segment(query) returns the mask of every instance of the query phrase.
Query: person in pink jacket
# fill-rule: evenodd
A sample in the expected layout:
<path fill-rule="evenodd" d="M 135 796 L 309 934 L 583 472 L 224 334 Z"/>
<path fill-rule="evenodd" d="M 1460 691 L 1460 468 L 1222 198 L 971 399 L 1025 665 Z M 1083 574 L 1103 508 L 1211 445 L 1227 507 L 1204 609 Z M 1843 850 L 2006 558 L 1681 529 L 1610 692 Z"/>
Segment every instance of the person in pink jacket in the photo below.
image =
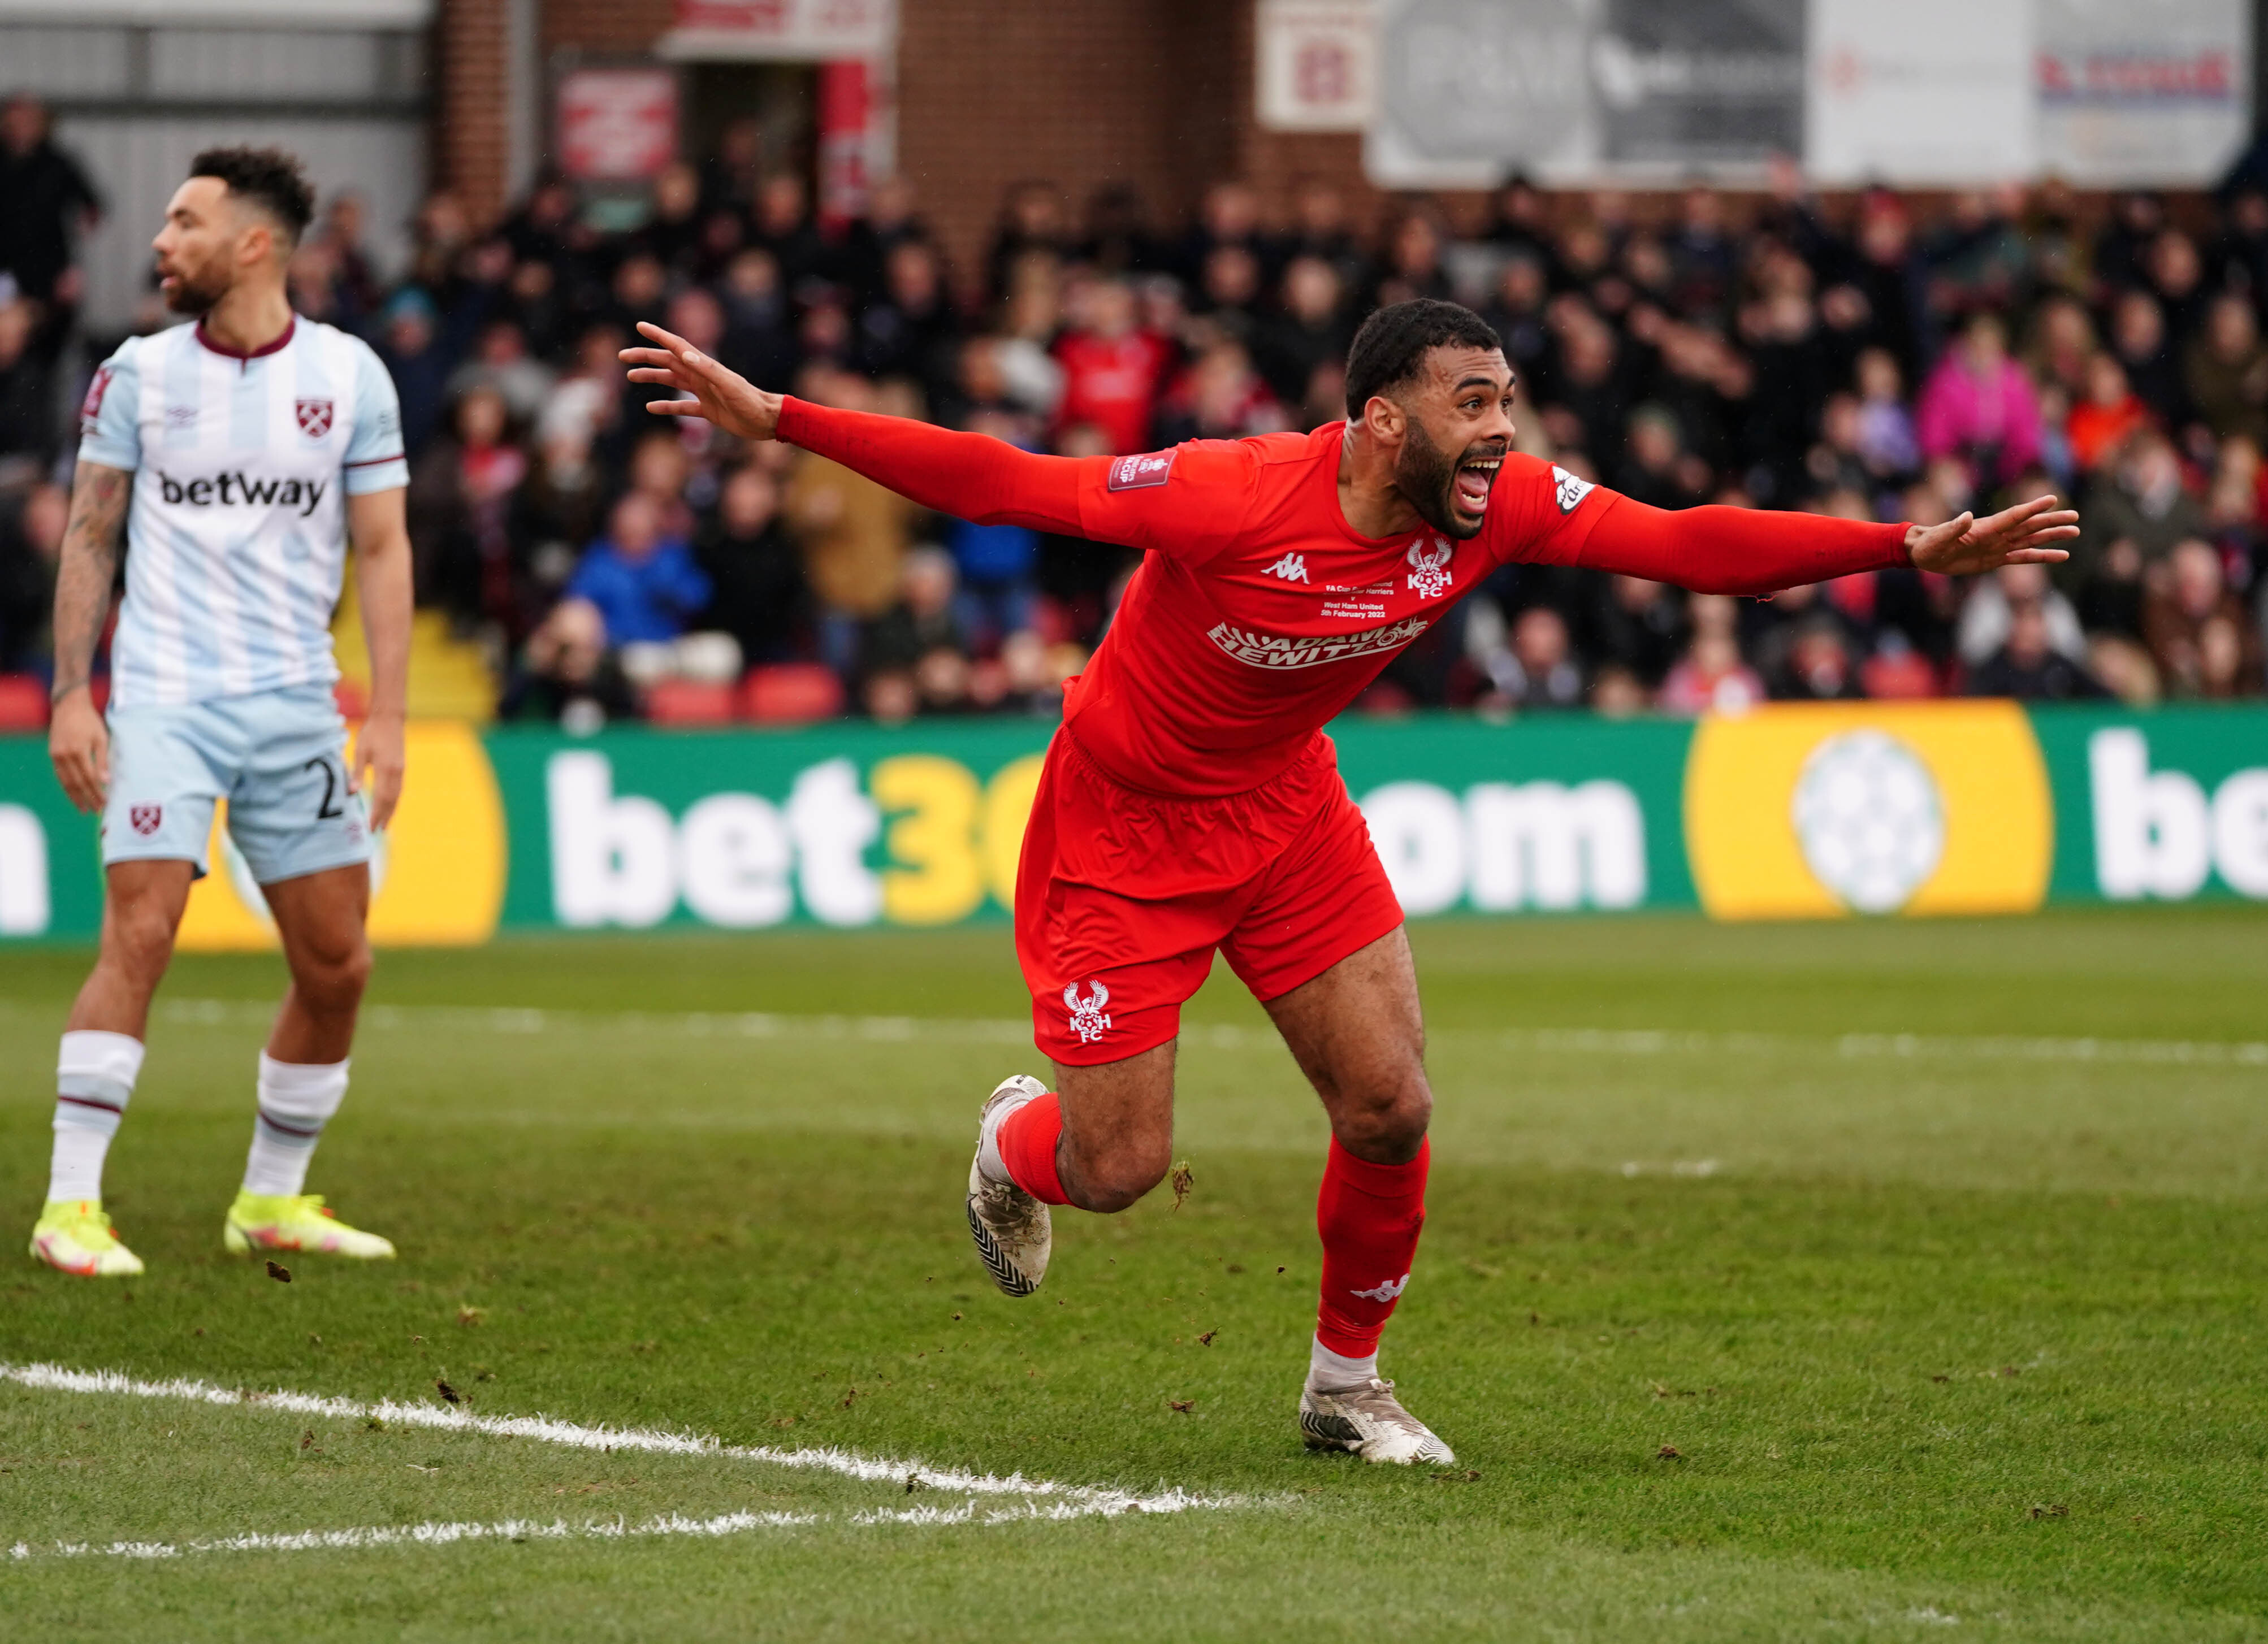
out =
<path fill-rule="evenodd" d="M 2036 393 L 2021 368 L 2007 355 L 2004 327 L 1997 316 L 1982 312 L 1970 318 L 1956 344 L 1948 349 L 1925 385 L 1918 402 L 1918 433 L 1924 456 L 1933 459 L 1950 455 L 1966 461 L 1980 486 L 2011 481 L 2038 459 L 2042 443 L 2041 413 Z"/>

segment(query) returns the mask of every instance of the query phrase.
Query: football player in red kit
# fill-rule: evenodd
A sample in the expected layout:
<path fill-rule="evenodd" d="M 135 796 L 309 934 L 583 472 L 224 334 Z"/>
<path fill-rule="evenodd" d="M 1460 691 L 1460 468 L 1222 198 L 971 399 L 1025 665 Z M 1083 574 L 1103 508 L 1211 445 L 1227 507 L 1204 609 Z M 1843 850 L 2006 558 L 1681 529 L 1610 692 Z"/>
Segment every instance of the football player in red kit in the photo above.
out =
<path fill-rule="evenodd" d="M 1220 953 L 1268 1010 L 1325 1106 L 1333 1132 L 1319 1199 L 1322 1294 L 1299 1421 L 1307 1443 L 1402 1464 L 1454 1459 L 1376 1374 L 1377 1342 L 1409 1279 L 1423 1218 L 1430 1109 L 1418 987 L 1400 910 L 1322 728 L 1462 596 L 1508 561 L 1585 567 L 1725 593 L 1758 595 L 1855 572 L 1908 565 L 1958 576 L 2063 558 L 2077 517 L 2050 497 L 1929 528 L 1710 507 L 1660 511 L 1511 450 L 1512 377 L 1495 333 L 1461 306 L 1420 299 L 1371 315 L 1350 349 L 1344 424 L 1115 458 L 1057 459 L 905 420 L 830 409 L 759 390 L 672 334 L 641 324 L 651 346 L 624 350 L 632 378 L 693 396 L 650 403 L 656 413 L 701 416 L 744 438 L 780 438 L 843 464 L 939 512 L 1136 547 L 1145 554 L 1104 642 L 1067 692 L 1023 844 L 1014 914 L 1017 947 L 1054 1083 L 1020 1075 L 1002 1082 L 984 1105 L 966 1206 L 976 1247 L 1003 1291 L 1028 1295 L 1045 1275 L 1055 1204 L 1115 1213 L 1150 1192 L 1169 1170 L 1177 1013 Z"/>

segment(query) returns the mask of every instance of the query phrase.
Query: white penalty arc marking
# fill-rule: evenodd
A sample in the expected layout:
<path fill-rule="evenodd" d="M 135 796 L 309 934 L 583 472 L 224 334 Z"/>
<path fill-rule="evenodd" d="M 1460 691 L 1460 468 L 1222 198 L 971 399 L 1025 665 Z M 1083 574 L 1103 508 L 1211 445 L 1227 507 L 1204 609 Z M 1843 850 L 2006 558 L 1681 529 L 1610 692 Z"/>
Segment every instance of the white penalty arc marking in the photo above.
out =
<path fill-rule="evenodd" d="M 1433 1031 L 1432 1039 L 1559 1053 L 1649 1056 L 1771 1053 L 1866 1061 L 1920 1059 L 2193 1065 L 2268 1068 L 2268 1042 L 1854 1032 L 1817 1037 L 1751 1032 L 1662 1030 L 1450 1028 Z M 379 1031 L 453 1024 L 499 1034 L 537 1035 L 568 1028 L 664 1031 L 686 1037 L 887 1043 L 961 1043 L 1029 1046 L 1032 1031 L 1027 1020 L 716 1012 L 593 1012 L 542 1009 L 379 1005 L 363 1011 L 362 1024 Z M 184 999 L 159 1004 L 159 1019 L 185 1025 L 267 1024 L 274 1014 L 269 1003 Z M 1282 1042 L 1271 1029 L 1185 1024 L 1182 1042 L 1233 1050 L 1278 1046 Z M 22 1015 L 24 1007 L 0 1007 Z"/>
<path fill-rule="evenodd" d="M 1113 1516 L 1226 1508 L 1248 1504 L 1242 1497 L 1200 1495 L 1175 1487 L 1148 1493 L 934 1467 L 920 1461 L 876 1457 L 833 1447 L 776 1448 L 728 1445 L 713 1436 L 646 1428 L 591 1426 L 539 1416 L 487 1416 L 452 1407 L 383 1400 L 371 1403 L 276 1390 L 266 1393 L 229 1389 L 195 1379 L 144 1380 L 118 1372 L 75 1370 L 50 1364 L 0 1363 L 0 1381 L 46 1391 L 174 1400 L 341 1420 L 373 1420 L 406 1427 L 526 1439 L 576 1449 L 711 1457 L 722 1460 L 828 1472 L 863 1482 L 885 1483 L 971 1498 L 1013 1498 L 1022 1504 L 999 1516 L 1004 1519 Z"/>

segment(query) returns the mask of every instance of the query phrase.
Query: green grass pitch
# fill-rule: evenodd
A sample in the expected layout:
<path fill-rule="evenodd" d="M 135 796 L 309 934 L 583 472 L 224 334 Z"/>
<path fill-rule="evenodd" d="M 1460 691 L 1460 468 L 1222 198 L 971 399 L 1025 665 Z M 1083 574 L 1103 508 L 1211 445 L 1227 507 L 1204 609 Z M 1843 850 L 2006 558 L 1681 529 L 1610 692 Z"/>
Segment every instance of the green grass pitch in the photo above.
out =
<path fill-rule="evenodd" d="M 358 1268 L 298 1258 L 288 1285 L 221 1252 L 274 959 L 184 958 L 167 987 L 141 1088 L 112 1161 L 110 1207 L 151 1271 L 128 1283 L 65 1281 L 21 1259 L 0 1282 L 0 1361 L 439 1408 L 444 1379 L 475 1413 L 712 1435 L 732 1446 L 840 1447 L 900 1464 L 1207 1497 L 1226 1505 L 1117 1516 L 993 1516 L 1068 1497 L 984 1496 L 716 1454 L 603 1450 L 324 1413 L 0 1385 L 0 1634 L 11 1639 L 2134 1639 L 2268 1638 L 2268 1351 L 2261 1302 L 2268 1209 L 2268 916 L 2228 909 L 2058 914 L 2036 920 L 1726 928 L 1681 919 L 1445 922 L 1418 929 L 1438 1102 L 1430 1226 L 1384 1366 L 1461 1455 L 1446 1476 L 1304 1454 L 1292 1420 L 1317 1279 L 1312 1201 L 1326 1133 L 1287 1057 L 1225 973 L 1190 1007 L 1178 1138 L 1195 1185 L 1109 1220 L 1064 1213 L 1046 1288 L 1021 1303 L 993 1294 L 967 1244 L 960 1203 L 976 1106 L 998 1076 L 1034 1065 L 1007 935 L 560 940 L 383 957 L 349 1098 L 310 1184 L 403 1248 L 398 1263 Z M 85 953 L 0 955 L 0 1202 L 23 1237 L 44 1183 L 55 1037 Z M 377 1545 L 228 1549 L 226 1538 L 357 1530 Z M 420 1523 L 503 1528 L 479 1539 L 383 1539 Z M 637 1534 L 725 1516 L 720 1534 Z"/>

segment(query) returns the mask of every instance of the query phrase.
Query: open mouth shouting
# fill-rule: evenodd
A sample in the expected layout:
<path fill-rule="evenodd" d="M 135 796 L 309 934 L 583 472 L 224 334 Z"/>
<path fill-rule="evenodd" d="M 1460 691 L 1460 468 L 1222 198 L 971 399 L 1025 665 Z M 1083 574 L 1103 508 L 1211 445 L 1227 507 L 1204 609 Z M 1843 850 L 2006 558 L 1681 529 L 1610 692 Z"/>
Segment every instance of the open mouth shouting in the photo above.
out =
<path fill-rule="evenodd" d="M 1451 489 L 1452 506 L 1463 519 L 1477 523 L 1484 515 L 1490 494 L 1505 454 L 1498 449 L 1482 452 L 1469 452 L 1456 468 Z"/>

